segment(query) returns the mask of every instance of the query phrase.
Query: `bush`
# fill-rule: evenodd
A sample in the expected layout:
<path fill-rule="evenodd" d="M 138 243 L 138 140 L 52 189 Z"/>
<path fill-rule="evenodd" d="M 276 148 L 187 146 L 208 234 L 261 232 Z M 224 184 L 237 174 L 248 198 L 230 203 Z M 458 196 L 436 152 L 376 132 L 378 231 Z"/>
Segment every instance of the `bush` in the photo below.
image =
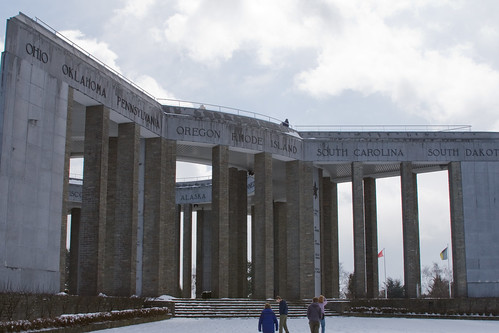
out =
<path fill-rule="evenodd" d="M 157 308 L 137 309 L 117 311 L 84 314 L 64 315 L 53 318 L 40 318 L 32 320 L 24 320 L 0 322 L 0 332 L 8 331 L 9 332 L 17 332 L 31 330 L 38 330 L 48 328 L 83 326 L 88 325 L 93 323 L 111 321 L 131 319 L 141 317 L 149 317 L 168 314 L 170 309 L 163 307 L 161 308 Z"/>

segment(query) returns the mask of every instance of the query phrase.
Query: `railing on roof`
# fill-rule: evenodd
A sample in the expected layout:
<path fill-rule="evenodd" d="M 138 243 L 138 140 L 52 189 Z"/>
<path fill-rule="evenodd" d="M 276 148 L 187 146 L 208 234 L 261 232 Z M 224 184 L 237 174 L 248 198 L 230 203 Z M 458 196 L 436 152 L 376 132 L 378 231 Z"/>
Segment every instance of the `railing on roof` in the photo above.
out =
<path fill-rule="evenodd" d="M 201 176 L 185 177 L 177 178 L 176 181 L 178 183 L 185 183 L 200 182 L 209 180 L 213 179 L 211 175 L 204 175 L 206 176 Z M 83 175 L 78 173 L 70 173 L 69 178 L 70 183 L 77 184 L 81 184 L 83 181 Z"/>
<path fill-rule="evenodd" d="M 34 21 L 43 26 L 57 36 L 62 39 L 74 48 L 78 50 L 99 64 L 119 77 L 123 80 L 151 98 L 156 100 L 156 98 L 132 81 L 119 72 L 115 69 L 106 64 L 97 58 L 80 46 L 65 36 L 55 29 L 39 18 L 35 16 Z"/>
<path fill-rule="evenodd" d="M 97 58 L 80 46 L 65 36 L 55 29 L 39 18 L 35 17 L 34 21 L 42 25 L 57 36 L 62 39 L 74 48 L 78 50 L 99 64 L 119 77 L 123 80 L 151 98 L 159 102 L 164 101 L 168 101 L 168 105 L 172 106 L 197 107 L 203 107 L 209 110 L 230 113 L 238 115 L 243 115 L 254 118 L 268 121 L 280 124 L 282 120 L 254 112 L 230 107 L 212 104 L 166 98 L 157 98 L 149 93 L 115 69 L 109 66 Z"/>
<path fill-rule="evenodd" d="M 346 132 L 344 131 L 373 132 L 397 132 L 404 131 L 411 132 L 420 131 L 440 132 L 463 131 L 471 131 L 471 125 L 336 125 L 295 125 L 294 129 L 299 132 L 329 131 Z"/>
<path fill-rule="evenodd" d="M 192 182 L 198 182 L 210 180 L 212 179 L 212 176 L 210 175 L 207 175 L 203 176 L 199 176 L 187 177 L 177 178 L 176 181 L 177 183 Z"/>
<path fill-rule="evenodd" d="M 279 124 L 283 123 L 283 121 L 279 119 L 273 117 L 258 113 L 246 110 L 230 107 L 213 104 L 191 101 L 180 100 L 167 98 L 157 98 L 157 101 L 161 102 L 163 101 L 167 101 L 169 106 L 173 106 L 195 108 L 228 113 L 239 115 L 267 121 Z"/>

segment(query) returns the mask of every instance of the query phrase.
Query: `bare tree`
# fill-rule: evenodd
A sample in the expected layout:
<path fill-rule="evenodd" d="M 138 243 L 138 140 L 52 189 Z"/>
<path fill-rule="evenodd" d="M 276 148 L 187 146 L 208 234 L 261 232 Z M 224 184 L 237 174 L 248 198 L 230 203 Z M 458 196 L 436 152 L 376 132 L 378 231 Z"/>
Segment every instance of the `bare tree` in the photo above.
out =
<path fill-rule="evenodd" d="M 423 281 L 426 286 L 425 290 L 428 297 L 437 298 L 450 298 L 449 291 L 450 291 L 449 284 L 449 279 L 450 273 L 447 268 L 441 268 L 437 263 L 433 263 L 433 265 L 430 269 L 428 266 L 423 269 Z"/>

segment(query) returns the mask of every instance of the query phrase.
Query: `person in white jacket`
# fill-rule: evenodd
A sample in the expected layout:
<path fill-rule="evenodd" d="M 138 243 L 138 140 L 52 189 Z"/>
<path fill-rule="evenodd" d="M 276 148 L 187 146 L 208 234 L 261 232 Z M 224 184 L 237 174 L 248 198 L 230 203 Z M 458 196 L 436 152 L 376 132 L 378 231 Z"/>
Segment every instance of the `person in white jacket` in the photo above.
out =
<path fill-rule="evenodd" d="M 321 309 L 321 318 L 320 322 L 321 330 L 322 333 L 325 333 L 325 306 L 327 303 L 325 296 L 321 295 L 320 295 L 318 299 L 318 303 Z"/>

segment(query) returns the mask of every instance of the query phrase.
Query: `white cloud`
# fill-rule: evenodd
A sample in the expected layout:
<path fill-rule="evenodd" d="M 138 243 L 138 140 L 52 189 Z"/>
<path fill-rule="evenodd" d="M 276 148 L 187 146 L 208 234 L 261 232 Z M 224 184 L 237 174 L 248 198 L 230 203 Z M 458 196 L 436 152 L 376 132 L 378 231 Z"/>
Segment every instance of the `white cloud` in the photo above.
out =
<path fill-rule="evenodd" d="M 466 1 L 384 0 L 372 2 L 360 1 L 321 0 L 312 3 L 302 0 L 277 0 L 271 2 L 264 0 L 219 1 L 215 3 L 203 0 L 182 1 L 172 0 L 166 2 L 129 0 L 107 24 L 106 40 L 113 42 L 122 59 L 121 64 L 129 69 L 127 74 L 136 77 L 143 73 L 148 74 L 146 82 L 152 86 L 151 94 L 163 97 L 171 94 L 151 80 L 155 73 L 169 76 L 162 84 L 187 87 L 198 95 L 189 98 L 199 100 L 199 92 L 210 91 L 216 70 L 230 70 L 230 76 L 243 87 L 242 97 L 277 88 L 282 91 L 300 92 L 315 98 L 332 100 L 343 96 L 345 92 L 354 91 L 366 96 L 383 96 L 403 114 L 414 115 L 431 123 L 462 123 L 489 130 L 499 128 L 499 123 L 490 122 L 499 103 L 494 97 L 499 81 L 499 73 L 492 62 L 498 57 L 485 51 L 499 50 L 492 41 L 499 34 L 497 24 L 490 20 L 482 22 L 472 16 L 464 17 L 474 5 Z M 106 54 L 107 45 L 94 41 L 88 49 L 106 53 L 97 57 L 114 67 L 117 60 L 115 53 Z M 152 63 L 145 63 L 151 59 L 163 62 L 159 73 Z M 289 77 L 295 74 L 295 81 L 280 82 L 278 78 Z M 461 23 L 463 19 L 468 22 L 465 28 Z M 135 51 L 127 52 L 132 45 Z M 142 60 L 141 68 L 135 65 Z M 285 70 L 289 75 L 280 75 Z"/>
<path fill-rule="evenodd" d="M 133 80 L 137 85 L 143 89 L 151 95 L 156 98 L 166 98 L 175 99 L 174 95 L 170 92 L 165 89 L 153 78 L 146 75 L 142 75 L 137 78 Z"/>
<path fill-rule="evenodd" d="M 162 87 L 153 77 L 146 75 L 140 75 L 136 77 L 132 74 L 122 72 L 117 64 L 118 57 L 116 53 L 112 51 L 107 43 L 93 39 L 86 38 L 84 34 L 79 31 L 69 30 L 61 32 L 61 34 L 76 44 L 86 52 L 88 52 L 94 57 L 107 66 L 110 67 L 118 73 L 123 75 L 127 75 L 126 77 L 130 79 L 139 87 L 155 98 L 174 98 L 173 94 Z"/>
<path fill-rule="evenodd" d="M 296 78 L 297 87 L 309 94 L 317 97 L 338 96 L 349 90 L 358 91 L 365 95 L 381 94 L 387 97 L 403 111 L 419 115 L 432 122 L 447 123 L 465 122 L 472 118 L 480 126 L 491 128 L 488 119 L 495 119 L 494 114 L 499 105 L 494 92 L 499 85 L 499 73 L 488 65 L 478 63 L 469 56 L 471 44 L 456 44 L 452 48 L 441 50 L 428 48 L 421 30 L 415 28 L 390 26 L 384 18 L 385 12 L 368 9 L 358 12 L 344 10 L 345 21 L 342 33 L 332 38 L 322 50 L 316 67 L 300 73 Z M 478 113 L 482 115 L 483 122 L 474 116 Z"/>
<path fill-rule="evenodd" d="M 182 181 L 191 181 L 197 178 L 202 179 L 206 177 L 211 177 L 211 166 L 208 166 L 200 164 L 193 163 L 183 162 L 178 161 L 176 167 L 176 176 L 177 180 Z"/>
<path fill-rule="evenodd" d="M 126 16 L 130 15 L 138 18 L 145 18 L 156 3 L 156 0 L 128 0 L 124 8 L 120 9 L 116 11 L 118 15 L 122 14 Z"/>
<path fill-rule="evenodd" d="M 119 73 L 121 73 L 120 67 L 115 63 L 118 58 L 117 54 L 110 49 L 108 44 L 104 42 L 93 39 L 88 38 L 81 32 L 77 30 L 67 30 L 59 32 L 61 34 L 86 52 L 90 53 L 94 57 L 99 60 L 106 65 Z"/>
<path fill-rule="evenodd" d="M 197 61 L 216 63 L 230 59 L 238 51 L 247 51 L 254 52 L 262 64 L 272 64 L 278 50 L 309 47 L 315 44 L 319 35 L 321 26 L 319 16 L 302 15 L 308 5 L 301 1 L 288 1 L 282 0 L 276 1 L 254 0 L 252 1 L 225 1 L 214 6 L 209 1 L 200 2 L 195 6 L 180 6 L 178 12 L 168 18 L 166 22 L 165 37 L 171 43 L 178 44 L 186 50 L 190 57 Z"/>

